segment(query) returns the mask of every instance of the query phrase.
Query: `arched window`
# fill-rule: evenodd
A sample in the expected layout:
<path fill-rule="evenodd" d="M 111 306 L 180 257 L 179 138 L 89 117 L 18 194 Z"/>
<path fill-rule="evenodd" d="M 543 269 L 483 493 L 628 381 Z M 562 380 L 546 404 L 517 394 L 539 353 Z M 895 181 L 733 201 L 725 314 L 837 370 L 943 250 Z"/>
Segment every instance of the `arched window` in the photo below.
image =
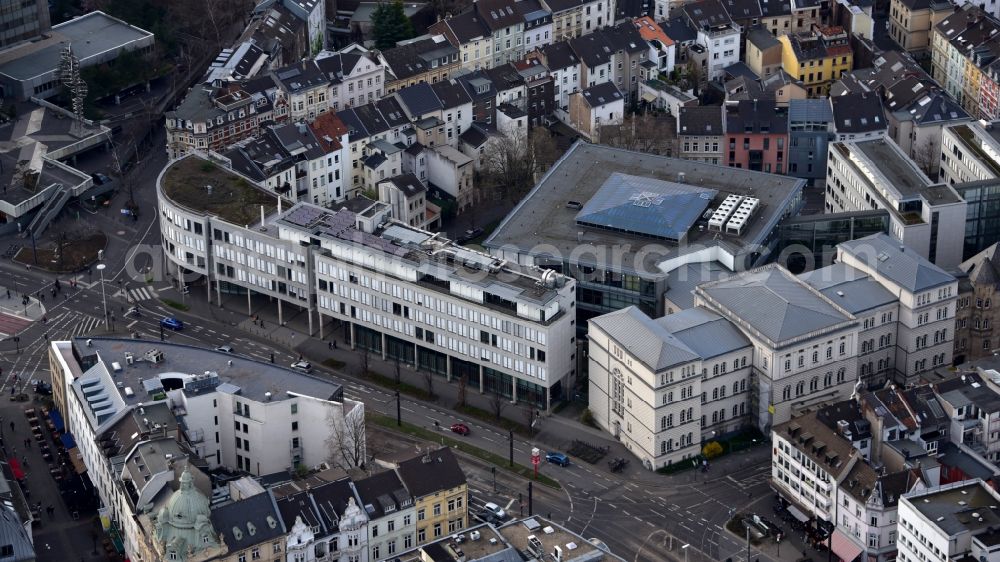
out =
<path fill-rule="evenodd" d="M 791 391 L 791 387 L 789 386 L 785 386 L 782 392 L 782 400 L 786 400 L 790 399 Z"/>
<path fill-rule="evenodd" d="M 818 388 L 818 384 L 819 380 L 818 377 L 813 376 L 810 382 L 809 389 L 810 387 L 810 392 L 814 392 L 819 389 Z"/>

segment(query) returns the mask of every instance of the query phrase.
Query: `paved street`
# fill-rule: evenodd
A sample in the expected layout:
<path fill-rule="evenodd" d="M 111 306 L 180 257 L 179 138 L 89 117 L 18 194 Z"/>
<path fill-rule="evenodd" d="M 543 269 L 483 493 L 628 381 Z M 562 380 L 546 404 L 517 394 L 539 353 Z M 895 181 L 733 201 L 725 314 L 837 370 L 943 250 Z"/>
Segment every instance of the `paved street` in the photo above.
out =
<path fill-rule="evenodd" d="M 347 397 L 363 401 L 373 410 L 395 416 L 395 397 L 386 390 L 355 378 L 360 371 L 360 357 L 348 349 L 341 330 L 329 324 L 323 326 L 324 340 L 309 334 L 305 314 L 285 309 L 285 326 L 278 324 L 276 307 L 262 298 L 252 300 L 250 311 L 265 321 L 265 329 L 251 323 L 245 296 L 226 296 L 223 307 L 206 302 L 204 286 L 192 286 L 187 294 L 180 294 L 170 278 L 130 279 L 125 272 L 127 259 L 145 267 L 156 262 L 139 250 L 144 245 L 158 246 L 154 180 L 164 161 L 162 143 L 134 171 L 141 214 L 137 222 L 117 214 L 121 193 L 109 209 L 82 217 L 110 234 L 103 290 L 97 271 L 62 277 L 63 292 L 55 298 L 43 291 L 46 322 L 35 321 L 13 337 L 0 341 L 3 370 L 0 393 L 16 384 L 23 389 L 34 379 L 49 380 L 46 341 L 112 332 L 159 341 L 159 321 L 164 316 L 175 316 L 186 322 L 185 330 L 164 334 L 171 341 L 202 346 L 232 345 L 237 352 L 260 360 L 288 364 L 302 356 L 313 362 L 317 374 L 342 383 Z M 633 560 L 747 560 L 745 542 L 722 528 L 733 511 L 753 508 L 764 517 L 770 515 L 772 496 L 766 483 L 768 448 L 760 447 L 720 459 L 708 473 L 690 471 L 669 477 L 645 471 L 636 460 L 620 475 L 609 472 L 606 460 L 629 454 L 607 435 L 558 414 L 541 419 L 534 439 L 514 438 L 516 462 L 528 465 L 531 448 L 566 451 L 575 438 L 609 449 L 608 455 L 594 466 L 575 460 L 571 467 L 541 466 L 542 471 L 562 483 L 561 491 L 535 486 L 534 512 L 549 515 L 586 537 L 599 538 L 624 557 Z M 436 402 L 426 403 L 403 397 L 402 414 L 405 421 L 427 428 L 463 421 L 473 430 L 467 439 L 477 446 L 506 457 L 509 445 L 507 433 L 449 410 L 456 401 L 457 386 L 438 378 L 435 383 Z M 56 510 L 54 522 L 44 521 L 37 535 L 44 545 L 40 560 L 74 560 L 78 553 L 89 553 L 92 546 L 89 523 L 72 521 L 64 507 Z M 527 481 L 498 470 L 498 491 L 494 494 L 488 465 L 469 471 L 476 506 L 490 500 L 511 507 L 514 514 L 527 507 Z M 0 261 L 0 274 L 11 284 L 32 292 L 50 287 L 55 276 Z M 797 560 L 803 552 L 788 532 L 780 553 L 772 543 L 761 552 L 753 548 L 751 560 Z M 423 375 L 402 367 L 401 377 L 417 387 L 425 386 Z M 370 369 L 391 375 L 394 365 L 372 357 Z M 469 403 L 488 410 L 487 397 L 470 388 Z M 322 361 L 331 356 L 346 365 L 336 372 L 320 367 Z M 0 414 L 6 417 L 21 415 L 19 406 L 3 403 Z M 191 309 L 184 313 L 168 307 L 160 299 L 182 302 Z M 507 414 L 522 422 L 522 407 L 507 406 Z M 123 317 L 132 304 L 141 307 L 141 317 Z M 70 278 L 78 283 L 77 290 L 65 288 Z M 44 483 L 31 482 L 31 490 L 47 488 Z M 109 316 L 105 326 L 103 302 L 106 298 Z M 329 349 L 331 337 L 339 343 L 336 350 Z M 43 503 L 60 501 L 51 495 Z"/>

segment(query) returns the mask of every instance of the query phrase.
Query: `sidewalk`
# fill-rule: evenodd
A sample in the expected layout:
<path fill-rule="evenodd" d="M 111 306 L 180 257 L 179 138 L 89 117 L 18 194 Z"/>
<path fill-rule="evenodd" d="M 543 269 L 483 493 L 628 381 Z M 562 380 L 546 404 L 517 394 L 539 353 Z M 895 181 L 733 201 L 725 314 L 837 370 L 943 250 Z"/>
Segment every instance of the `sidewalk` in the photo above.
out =
<path fill-rule="evenodd" d="M 362 369 L 362 355 L 351 350 L 342 326 L 336 326 L 334 321 L 323 322 L 323 340 L 318 337 L 320 329 L 314 317 L 313 333 L 310 337 L 306 313 L 284 305 L 283 326 L 278 322 L 276 306 L 268 302 L 267 297 L 259 296 L 252 299 L 251 310 L 263 324 L 262 328 L 248 314 L 246 295 L 223 295 L 224 306 L 207 304 L 204 287 L 191 287 L 185 298 L 193 314 L 210 317 L 214 320 L 224 322 L 290 350 L 317 365 L 331 358 L 344 364 L 337 372 L 346 378 L 371 383 L 360 376 Z M 596 447 L 607 447 L 608 453 L 593 466 L 603 472 L 608 470 L 607 461 L 617 457 L 627 457 L 632 462 L 618 477 L 655 486 L 665 486 L 723 479 L 731 472 L 765 460 L 769 453 L 768 448 L 759 446 L 749 451 L 730 454 L 715 460 L 707 473 L 691 470 L 672 475 L 663 475 L 646 469 L 624 445 L 602 430 L 584 425 L 575 419 L 576 408 L 571 405 L 564 410 L 575 417 L 555 413 L 541 416 L 536 424 L 532 439 L 522 438 L 547 450 L 567 451 L 575 440 L 584 441 Z M 452 410 L 458 402 L 459 385 L 453 381 L 449 384 L 443 376 L 435 375 L 433 381 L 435 407 Z M 487 411 L 492 411 L 491 395 L 479 392 L 478 385 L 468 384 L 466 391 L 466 404 Z M 373 353 L 368 356 L 368 370 L 391 378 L 395 377 L 396 363 Z M 419 389 L 426 389 L 426 374 L 408 365 L 400 364 L 400 380 Z M 502 417 L 523 425 L 528 421 L 526 405 L 511 404 L 508 400 L 502 413 Z M 162 296 L 181 300 L 175 288 L 160 292 Z M 464 414 L 454 412 L 455 419 L 468 419 Z M 330 350 L 329 341 L 336 341 L 337 348 Z"/>

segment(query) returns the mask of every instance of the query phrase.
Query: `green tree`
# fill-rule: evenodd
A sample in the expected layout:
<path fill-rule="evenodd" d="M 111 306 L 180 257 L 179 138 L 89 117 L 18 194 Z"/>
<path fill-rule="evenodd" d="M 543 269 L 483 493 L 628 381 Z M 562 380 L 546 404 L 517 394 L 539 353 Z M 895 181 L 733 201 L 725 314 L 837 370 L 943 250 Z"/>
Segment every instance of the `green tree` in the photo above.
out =
<path fill-rule="evenodd" d="M 394 47 L 398 41 L 412 38 L 414 33 L 411 21 L 406 17 L 402 0 L 394 0 L 390 2 L 380 2 L 372 14 L 371 18 L 373 27 L 373 34 L 376 48 L 383 50 Z"/>

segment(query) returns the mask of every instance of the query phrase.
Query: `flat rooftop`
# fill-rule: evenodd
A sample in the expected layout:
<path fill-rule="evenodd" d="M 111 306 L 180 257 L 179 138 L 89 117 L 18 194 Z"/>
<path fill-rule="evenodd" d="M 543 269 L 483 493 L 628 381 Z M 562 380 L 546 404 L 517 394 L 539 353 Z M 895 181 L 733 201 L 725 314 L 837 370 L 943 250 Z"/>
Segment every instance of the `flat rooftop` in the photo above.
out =
<path fill-rule="evenodd" d="M 559 294 L 550 284 L 542 282 L 546 272 L 540 269 L 503 261 L 490 255 L 460 246 L 437 234 L 411 227 L 402 223 L 391 221 L 369 233 L 357 228 L 359 214 L 346 209 L 333 211 L 308 203 L 300 202 L 273 221 L 280 227 L 305 233 L 310 237 L 328 240 L 335 243 L 359 245 L 371 251 L 394 257 L 417 268 L 419 285 L 455 295 L 446 284 L 453 279 L 480 287 L 485 291 L 510 301 L 522 300 L 544 305 Z M 365 213 L 377 213 L 379 206 L 369 206 Z M 363 266 L 372 267 L 365 259 Z M 342 252 L 338 252 L 340 259 L 345 259 Z"/>
<path fill-rule="evenodd" d="M 548 555 L 552 554 L 557 546 L 561 548 L 563 561 L 568 561 L 584 558 L 594 560 L 617 558 L 599 549 L 584 538 L 540 517 L 530 517 L 501 526 L 497 530 L 513 547 L 522 552 L 526 552 L 529 543 L 528 536 L 534 536 L 542 545 L 542 552 Z"/>
<path fill-rule="evenodd" d="M 397 557 L 402 562 L 456 562 L 463 560 L 472 562 L 494 556 L 511 548 L 491 525 L 483 524 L 465 529 L 461 532 L 418 547 Z M 472 541 L 471 537 L 472 533 L 478 533 L 480 538 Z M 512 558 L 517 558 L 516 553 L 511 552 Z M 460 536 L 461 542 L 457 540 Z"/>
<path fill-rule="evenodd" d="M 101 56 L 105 53 L 141 42 L 152 44 L 153 34 L 99 11 L 94 11 L 53 27 L 46 38 L 38 41 L 26 43 L 0 53 L 0 73 L 17 80 L 27 80 L 58 69 L 61 53 L 67 43 L 71 44 L 75 55 L 86 66 L 89 59 Z"/>
<path fill-rule="evenodd" d="M 182 344 L 137 339 L 92 337 L 88 338 L 73 338 L 72 343 L 79 357 L 97 353 L 109 373 L 113 373 L 118 393 L 127 406 L 152 401 L 142 382 L 157 379 L 162 375 L 174 377 L 185 376 L 195 377 L 210 371 L 217 374 L 221 383 L 238 387 L 242 396 L 261 402 L 265 401 L 265 393 L 270 392 L 272 402 L 288 398 L 287 392 L 325 399 L 342 394 L 342 386 L 317 377 L 272 364 L 240 356 Z M 150 350 L 162 351 L 162 361 L 155 363 L 143 359 Z M 126 361 L 126 353 L 132 353 L 136 360 L 131 366 Z M 117 363 L 122 370 L 115 372 L 112 363 Z M 132 391 L 132 396 L 127 396 L 126 387 Z"/>
<path fill-rule="evenodd" d="M 870 162 L 876 166 L 876 170 L 885 176 L 890 183 L 889 187 L 896 190 L 905 199 L 918 196 L 932 183 L 916 166 L 910 159 L 905 157 L 892 141 L 878 139 L 853 143 Z"/>
<path fill-rule="evenodd" d="M 190 153 L 172 162 L 161 172 L 160 181 L 163 194 L 174 203 L 196 213 L 218 217 L 234 225 L 254 225 L 260 222 L 262 205 L 267 216 L 276 212 L 278 195 L 264 190 L 238 174 L 197 154 Z"/>
<path fill-rule="evenodd" d="M 994 159 L 999 155 L 995 154 L 991 156 L 984 148 L 984 141 L 988 142 L 991 140 L 994 145 L 1000 143 L 1000 127 L 991 125 L 983 130 L 989 138 L 989 140 L 985 139 L 980 139 L 979 128 L 975 128 L 967 124 L 962 124 L 951 127 L 951 129 L 965 148 L 969 151 L 990 171 L 996 176 L 1000 176 L 1000 162 Z"/>
<path fill-rule="evenodd" d="M 974 481 L 967 484 L 930 490 L 929 492 L 916 494 L 912 496 L 904 496 L 911 505 L 934 525 L 950 536 L 966 531 L 977 535 L 979 531 L 997 527 L 1000 523 L 1000 501 L 986 487 L 981 481 Z"/>
<path fill-rule="evenodd" d="M 665 260 L 708 246 L 720 246 L 734 254 L 763 241 L 782 216 L 795 210 L 806 180 L 653 155 L 578 142 L 550 169 L 535 187 L 504 220 L 483 245 L 492 250 L 500 250 L 505 246 L 516 248 L 517 252 L 540 256 L 551 256 L 561 262 L 582 246 L 591 246 L 601 252 L 621 251 L 621 265 L 614 268 L 659 277 L 667 273 L 658 266 Z M 615 173 L 717 191 L 708 206 L 715 209 L 729 193 L 760 199 L 760 205 L 741 236 L 707 230 L 707 218 L 700 217 L 688 232 L 686 242 L 679 244 L 632 233 L 612 231 L 578 224 L 576 218 L 581 205 L 588 204 Z M 595 258 L 590 252 L 578 260 L 597 264 L 611 263 L 610 257 Z"/>

